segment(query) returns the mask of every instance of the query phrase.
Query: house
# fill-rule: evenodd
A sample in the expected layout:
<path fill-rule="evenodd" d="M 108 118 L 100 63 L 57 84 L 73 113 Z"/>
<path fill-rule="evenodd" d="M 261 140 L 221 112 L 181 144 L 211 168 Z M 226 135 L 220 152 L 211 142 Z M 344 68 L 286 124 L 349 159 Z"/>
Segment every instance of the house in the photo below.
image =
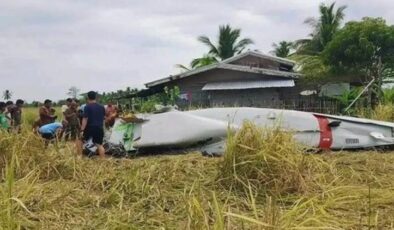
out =
<path fill-rule="evenodd" d="M 266 102 L 278 101 L 292 98 L 300 92 L 296 86 L 296 82 L 300 75 L 293 70 L 295 63 L 290 60 L 271 56 L 254 51 L 248 51 L 220 62 L 167 77 L 144 84 L 151 92 L 160 92 L 166 87 L 171 88 L 178 86 L 180 90 L 182 101 L 186 104 L 190 105 L 209 106 L 265 106 Z"/>

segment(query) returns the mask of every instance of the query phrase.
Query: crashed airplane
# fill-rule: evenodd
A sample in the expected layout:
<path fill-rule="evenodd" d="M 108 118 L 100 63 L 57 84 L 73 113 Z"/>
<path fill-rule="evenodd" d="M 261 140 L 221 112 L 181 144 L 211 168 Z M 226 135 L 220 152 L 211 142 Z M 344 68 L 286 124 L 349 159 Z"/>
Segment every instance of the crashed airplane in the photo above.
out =
<path fill-rule="evenodd" d="M 197 149 L 207 154 L 219 155 L 224 153 L 226 137 L 229 127 L 235 130 L 239 129 L 246 120 L 250 121 L 258 126 L 269 127 L 279 127 L 283 130 L 292 132 L 296 141 L 314 148 L 338 150 L 347 149 L 356 149 L 394 146 L 394 123 L 385 122 L 351 117 L 330 115 L 297 111 L 261 108 L 239 107 L 241 108 L 218 108 L 202 109 L 184 112 L 175 110 L 155 114 L 141 115 L 135 120 L 127 120 L 117 119 L 110 135 L 107 141 L 115 145 L 122 145 L 125 151 L 140 151 L 152 149 Z"/>

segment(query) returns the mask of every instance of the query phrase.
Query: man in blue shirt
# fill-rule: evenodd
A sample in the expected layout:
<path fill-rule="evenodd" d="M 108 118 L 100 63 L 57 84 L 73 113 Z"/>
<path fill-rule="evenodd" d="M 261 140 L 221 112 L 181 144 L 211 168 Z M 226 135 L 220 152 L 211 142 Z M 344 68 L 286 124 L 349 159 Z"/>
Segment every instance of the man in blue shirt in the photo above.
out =
<path fill-rule="evenodd" d="M 81 130 L 83 133 L 83 141 L 87 141 L 91 139 L 93 143 L 97 146 L 97 151 L 100 157 L 105 158 L 105 150 L 103 146 L 104 130 L 105 108 L 101 105 L 96 102 L 97 93 L 93 91 L 89 91 L 87 95 L 88 99 L 88 102 L 84 108 Z M 81 154 L 82 151 L 82 146 L 80 142 L 79 150 Z"/>
<path fill-rule="evenodd" d="M 47 140 L 51 140 L 57 138 L 57 136 L 62 130 L 66 125 L 66 121 L 63 121 L 63 123 L 57 122 L 50 123 L 42 126 L 38 129 L 39 134 L 45 139 Z"/>

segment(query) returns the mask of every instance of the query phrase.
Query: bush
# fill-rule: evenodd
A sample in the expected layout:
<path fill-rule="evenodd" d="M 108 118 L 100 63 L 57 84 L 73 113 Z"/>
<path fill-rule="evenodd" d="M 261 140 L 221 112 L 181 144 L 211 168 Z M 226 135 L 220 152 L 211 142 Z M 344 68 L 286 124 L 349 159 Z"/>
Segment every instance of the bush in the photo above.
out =
<path fill-rule="evenodd" d="M 150 113 L 154 111 L 155 109 L 155 105 L 158 103 L 154 100 L 148 100 L 144 102 L 143 103 L 140 109 L 140 112 L 145 113 Z"/>
<path fill-rule="evenodd" d="M 386 104 L 390 104 L 394 103 L 394 88 L 390 88 L 392 89 L 387 89 L 383 90 L 383 102 Z"/>

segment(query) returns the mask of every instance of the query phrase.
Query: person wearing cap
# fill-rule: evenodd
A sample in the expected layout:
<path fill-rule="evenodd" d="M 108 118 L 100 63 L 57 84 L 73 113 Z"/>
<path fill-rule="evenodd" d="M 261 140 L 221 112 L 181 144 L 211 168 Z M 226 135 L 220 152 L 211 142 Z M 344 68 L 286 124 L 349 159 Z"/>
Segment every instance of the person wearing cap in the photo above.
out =
<path fill-rule="evenodd" d="M 52 123 L 56 120 L 57 116 L 53 114 L 52 109 L 53 111 L 52 105 L 52 101 L 48 99 L 47 98 L 44 102 L 44 104 L 40 109 L 39 111 L 40 123 L 41 126 L 51 123 Z"/>

